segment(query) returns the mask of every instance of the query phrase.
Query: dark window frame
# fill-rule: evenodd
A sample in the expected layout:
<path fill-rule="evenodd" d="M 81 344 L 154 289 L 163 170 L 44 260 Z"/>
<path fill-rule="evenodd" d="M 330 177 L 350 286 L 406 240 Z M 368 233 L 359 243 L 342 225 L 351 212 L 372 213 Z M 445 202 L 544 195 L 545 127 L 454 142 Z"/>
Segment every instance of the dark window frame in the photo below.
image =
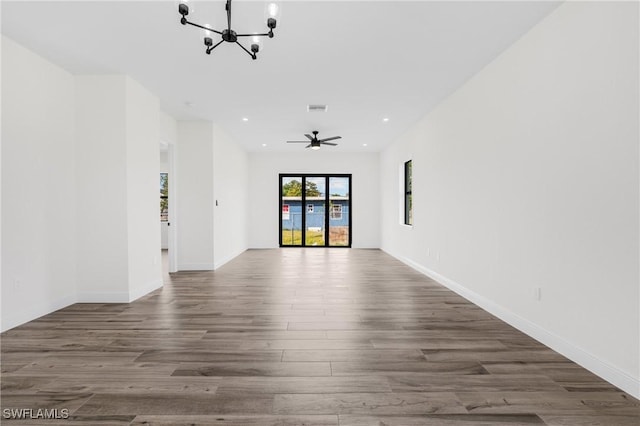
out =
<path fill-rule="evenodd" d="M 412 160 L 409 160 L 404 163 L 404 224 L 406 225 L 413 226 L 413 211 L 412 188 Z"/>
<path fill-rule="evenodd" d="M 278 177 L 278 183 L 279 189 L 278 194 L 279 200 L 278 204 L 279 208 L 278 219 L 279 217 L 279 247 L 284 248 L 292 247 L 345 248 L 351 248 L 352 244 L 352 220 L 353 216 L 352 179 L 352 174 L 338 174 L 316 173 L 305 174 L 295 173 L 281 173 Z M 283 178 L 301 178 L 302 191 L 301 202 L 302 206 L 306 205 L 306 178 L 317 178 L 315 177 L 325 178 L 325 225 L 325 246 L 308 246 L 304 244 L 306 235 L 302 232 L 301 245 L 283 245 L 282 236 L 282 198 L 283 194 L 282 189 L 282 184 Z M 343 246 L 331 246 L 329 241 L 330 215 L 328 211 L 330 203 L 330 178 L 348 178 L 349 192 L 348 238 L 348 244 Z M 301 226 L 302 230 L 306 230 L 306 214 L 302 214 L 302 222 Z"/>

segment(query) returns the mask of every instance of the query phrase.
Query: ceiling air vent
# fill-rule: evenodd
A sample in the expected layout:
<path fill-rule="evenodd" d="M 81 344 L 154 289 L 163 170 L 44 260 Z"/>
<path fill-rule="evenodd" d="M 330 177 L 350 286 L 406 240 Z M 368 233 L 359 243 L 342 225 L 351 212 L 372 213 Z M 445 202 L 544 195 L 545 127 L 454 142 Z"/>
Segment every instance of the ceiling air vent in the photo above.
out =
<path fill-rule="evenodd" d="M 311 104 L 307 106 L 307 111 L 310 112 L 327 112 L 327 105 L 313 104 Z"/>

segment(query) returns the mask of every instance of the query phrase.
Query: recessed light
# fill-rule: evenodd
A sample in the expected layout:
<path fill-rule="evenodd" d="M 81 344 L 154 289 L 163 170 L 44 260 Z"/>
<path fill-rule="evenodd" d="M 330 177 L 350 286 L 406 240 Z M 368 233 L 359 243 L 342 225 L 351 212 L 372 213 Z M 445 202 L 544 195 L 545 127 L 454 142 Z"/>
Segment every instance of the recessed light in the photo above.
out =
<path fill-rule="evenodd" d="M 262 146 L 265 147 L 268 145 L 265 143 L 263 143 Z"/>
<path fill-rule="evenodd" d="M 388 119 L 390 118 L 386 117 L 382 119 L 383 122 L 387 122 L 390 120 Z"/>
<path fill-rule="evenodd" d="M 246 122 L 250 120 L 246 117 L 244 117 L 243 116 L 242 121 Z"/>
<path fill-rule="evenodd" d="M 362 146 L 365 147 L 369 145 L 367 143 L 363 143 Z"/>

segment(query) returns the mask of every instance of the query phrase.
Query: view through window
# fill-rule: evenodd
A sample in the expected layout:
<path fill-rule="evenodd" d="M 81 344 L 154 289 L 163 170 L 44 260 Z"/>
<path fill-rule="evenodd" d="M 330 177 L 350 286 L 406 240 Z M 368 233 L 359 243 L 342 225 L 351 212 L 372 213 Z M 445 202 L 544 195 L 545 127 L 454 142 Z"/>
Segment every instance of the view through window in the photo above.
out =
<path fill-rule="evenodd" d="M 168 173 L 160 173 L 160 218 L 161 222 L 167 222 L 168 220 Z"/>
<path fill-rule="evenodd" d="M 280 246 L 319 247 L 351 247 L 351 175 L 295 175 L 281 174 L 279 178 L 280 206 Z"/>

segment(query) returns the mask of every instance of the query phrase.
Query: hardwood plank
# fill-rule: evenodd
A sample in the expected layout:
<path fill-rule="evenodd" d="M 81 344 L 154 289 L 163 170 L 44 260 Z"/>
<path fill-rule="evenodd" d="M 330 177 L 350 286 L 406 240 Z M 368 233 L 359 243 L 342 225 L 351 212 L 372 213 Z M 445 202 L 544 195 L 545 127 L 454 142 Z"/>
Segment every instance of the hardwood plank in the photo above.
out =
<path fill-rule="evenodd" d="M 14 393 L 21 394 L 28 390 L 35 391 L 42 390 L 42 387 L 58 378 L 55 376 L 11 376 L 3 375 L 1 382 L 1 391 L 3 395 Z"/>
<path fill-rule="evenodd" d="M 455 395 L 450 393 L 415 393 L 344 393 L 322 394 L 279 394 L 274 396 L 273 407 L 274 413 L 281 414 L 329 414 L 333 413 L 344 414 L 433 414 L 437 413 L 444 414 L 466 413 L 467 412 Z"/>
<path fill-rule="evenodd" d="M 242 350 L 285 349 L 293 350 L 314 349 L 375 349 L 369 340 L 351 340 L 347 339 L 343 340 L 315 339 L 298 339 L 296 340 L 242 340 L 239 347 Z"/>
<path fill-rule="evenodd" d="M 412 372 L 417 373 L 434 373 L 458 375 L 467 374 L 487 374 L 487 372 L 479 363 L 471 362 L 427 362 L 426 360 L 423 362 L 331 362 L 332 375 L 336 376 L 349 375 L 358 375 L 378 373 Z"/>
<path fill-rule="evenodd" d="M 476 361 L 480 362 L 509 361 L 524 361 L 539 362 L 543 361 L 556 362 L 568 361 L 566 358 L 550 349 L 538 350 L 495 350 L 491 351 L 481 350 L 449 349 L 437 350 L 439 349 L 429 350 L 422 350 L 428 360 L 435 361 Z"/>
<path fill-rule="evenodd" d="M 629 416 L 615 415 L 594 415 L 582 416 L 542 415 L 541 417 L 547 426 L 638 426 L 640 423 L 638 416 Z"/>
<path fill-rule="evenodd" d="M 3 360 L 0 362 L 1 366 L 1 374 L 14 372 L 24 367 L 29 364 L 22 362 L 6 362 Z"/>
<path fill-rule="evenodd" d="M 358 376 L 356 377 L 243 377 L 219 378 L 223 384 L 219 387 L 219 391 L 229 391 L 239 393 L 248 392 L 255 392 L 272 394 L 297 393 L 308 393 L 312 394 L 323 393 L 358 393 L 391 392 L 387 378 L 379 376 Z"/>
<path fill-rule="evenodd" d="M 499 351 L 507 350 L 507 347 L 501 342 L 497 340 L 463 339 L 453 339 L 450 337 L 446 338 L 423 339 L 402 338 L 384 339 L 371 339 L 371 342 L 375 348 L 382 349 L 403 349 L 411 348 L 427 350 L 453 350 L 480 351 L 484 350 Z"/>
<path fill-rule="evenodd" d="M 171 376 L 261 376 L 274 377 L 285 376 L 298 377 L 331 376 L 331 367 L 329 362 L 304 362 L 300 363 L 290 362 L 285 363 L 281 362 L 216 362 L 218 363 L 201 365 L 195 364 L 184 364 L 175 369 Z"/>
<path fill-rule="evenodd" d="M 321 322 L 289 322 L 287 330 L 300 330 L 304 331 L 319 330 L 398 330 L 402 329 L 402 323 L 386 322 L 379 321 L 375 322 L 371 321 L 332 321 L 329 320 Z"/>
<path fill-rule="evenodd" d="M 582 393 L 572 392 L 457 392 L 456 394 L 470 413 L 477 413 L 506 414 L 520 414 L 535 413 L 539 415 L 573 415 L 577 416 L 606 415 L 637 416 L 640 420 L 640 403 L 636 400 L 621 392 Z"/>
<path fill-rule="evenodd" d="M 422 374 L 418 373 L 402 374 L 395 373 L 386 375 L 393 392 L 417 391 L 422 392 L 462 392 L 466 391 L 479 392 L 504 391 L 515 391 L 534 392 L 539 391 L 560 392 L 564 390 L 561 386 L 546 376 L 540 375 L 491 375 L 487 374 L 473 375 L 464 375 Z"/>
<path fill-rule="evenodd" d="M 188 394 L 176 393 L 172 394 L 158 393 L 137 394 L 131 393 L 120 393 L 118 394 L 96 394 L 76 411 L 75 414 L 92 415 L 106 415 L 110 414 L 127 415 L 131 414 L 140 415 L 187 415 L 195 413 L 204 414 L 249 413 L 267 413 L 272 411 L 273 396 L 262 394 L 225 394 L 217 393 L 209 395 L 203 394 Z"/>
<path fill-rule="evenodd" d="M 8 376 L 41 376 L 54 374 L 54 375 L 66 377 L 80 377 L 87 380 L 108 376 L 137 377 L 141 379 L 145 378 L 161 376 L 169 376 L 178 366 L 177 364 L 155 363 L 100 364 L 81 361 L 74 363 L 62 364 L 55 362 L 50 362 L 45 359 L 28 365 L 12 373 L 7 373 Z"/>
<path fill-rule="evenodd" d="M 203 338 L 204 339 L 236 340 L 239 339 L 247 341 L 260 340 L 293 340 L 300 339 L 304 340 L 315 339 L 327 339 L 327 332 L 323 330 L 315 331 L 293 331 L 289 330 L 277 331 L 269 330 L 267 331 L 250 332 L 246 331 L 231 332 L 219 331 L 207 331 Z"/>
<path fill-rule="evenodd" d="M 177 362 L 213 362 L 236 362 L 240 361 L 247 362 L 279 362 L 282 358 L 282 351 L 278 350 L 274 351 L 203 351 L 167 350 L 159 349 L 146 351 L 135 359 L 136 362 L 166 362 L 170 363 Z"/>
<path fill-rule="evenodd" d="M 340 426 L 445 426 L 450 425 L 455 426 L 459 425 L 480 426 L 519 426 L 542 425 L 546 424 L 538 416 L 533 414 L 515 415 L 486 415 L 464 414 L 431 415 L 413 416 L 371 416 L 343 415 L 339 415 Z"/>
<path fill-rule="evenodd" d="M 23 420 L 11 420 L 11 425 L 47 426 L 123 426 L 130 425 L 135 416 L 131 415 L 110 415 L 84 416 L 70 415 L 68 419 L 58 420 L 39 420 L 35 419 Z"/>
<path fill-rule="evenodd" d="M 209 416 L 197 415 L 173 416 L 169 415 L 165 416 L 152 416 L 142 415 L 135 418 L 131 425 L 166 426 L 268 426 L 338 426 L 338 415 L 294 415 L 290 416 L 268 415 L 238 416 L 240 415 L 213 415 Z"/>
<path fill-rule="evenodd" d="M 101 393 L 110 394 L 121 393 L 136 394 L 159 393 L 168 393 L 172 394 L 179 393 L 211 394 L 215 393 L 221 380 L 213 377 L 146 377 L 141 380 L 137 377 L 125 376 L 111 376 L 96 378 L 86 378 L 76 377 L 37 378 L 29 384 L 31 389 L 41 392 L 54 392 L 69 391 L 87 393 Z M 13 381 L 17 378 L 9 378 Z"/>
<path fill-rule="evenodd" d="M 421 362 L 425 360 L 424 355 L 418 350 L 360 349 L 362 350 L 284 350 L 282 360 L 286 362 L 293 361 L 302 362 L 325 361 L 339 361 L 362 362 L 382 361 L 397 362 L 410 362 L 412 361 Z"/>

